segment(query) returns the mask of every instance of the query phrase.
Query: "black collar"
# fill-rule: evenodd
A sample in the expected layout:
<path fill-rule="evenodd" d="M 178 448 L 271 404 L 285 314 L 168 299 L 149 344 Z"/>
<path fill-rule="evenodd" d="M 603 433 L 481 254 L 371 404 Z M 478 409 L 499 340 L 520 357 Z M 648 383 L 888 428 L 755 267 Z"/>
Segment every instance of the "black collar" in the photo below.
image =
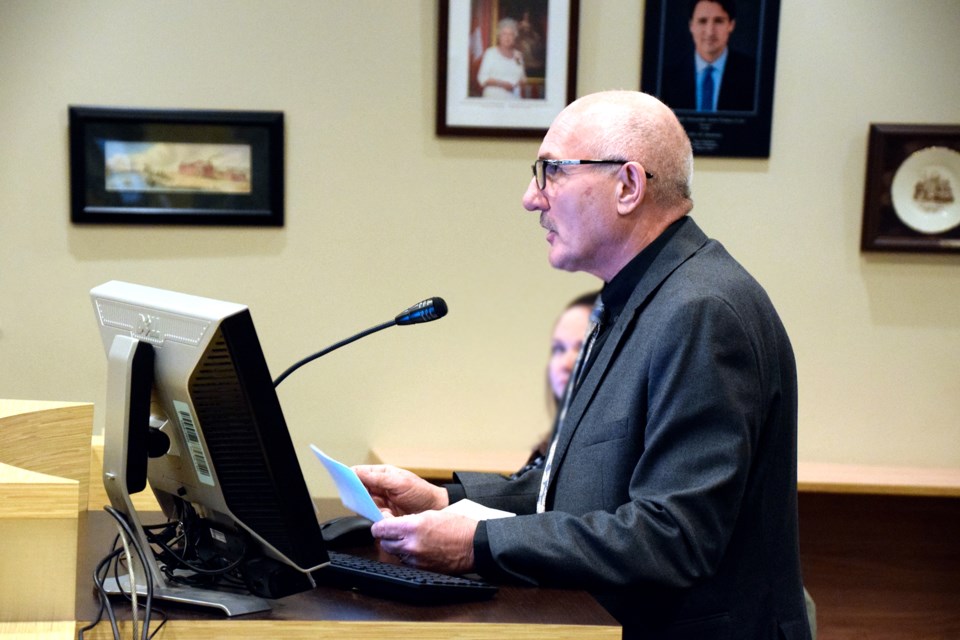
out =
<path fill-rule="evenodd" d="M 600 294 L 604 307 L 604 323 L 606 327 L 611 326 L 621 314 L 636 286 L 648 270 L 660 252 L 680 227 L 685 216 L 672 224 L 629 262 L 604 286 Z"/>

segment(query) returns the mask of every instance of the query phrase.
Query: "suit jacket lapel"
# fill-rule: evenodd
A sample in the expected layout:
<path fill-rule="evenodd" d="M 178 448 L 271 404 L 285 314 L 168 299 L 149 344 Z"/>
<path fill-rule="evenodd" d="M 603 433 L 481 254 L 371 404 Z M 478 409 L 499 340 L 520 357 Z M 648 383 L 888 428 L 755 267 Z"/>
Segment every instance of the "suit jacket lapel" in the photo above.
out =
<path fill-rule="evenodd" d="M 561 464 L 573 436 L 600 383 L 606 376 L 613 356 L 619 349 L 620 345 L 639 310 L 670 274 L 697 251 L 708 239 L 692 218 L 687 217 L 668 244 L 661 251 L 637 285 L 626 306 L 611 328 L 607 338 L 582 382 L 569 408 L 559 435 L 553 463 L 555 468 Z M 552 475 L 551 482 L 557 476 L 556 471 Z"/>

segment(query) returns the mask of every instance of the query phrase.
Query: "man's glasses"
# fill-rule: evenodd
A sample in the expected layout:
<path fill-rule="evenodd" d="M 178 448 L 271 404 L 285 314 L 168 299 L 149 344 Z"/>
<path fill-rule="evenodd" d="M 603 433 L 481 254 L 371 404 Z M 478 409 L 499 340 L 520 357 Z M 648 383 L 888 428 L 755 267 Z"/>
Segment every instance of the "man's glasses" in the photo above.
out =
<path fill-rule="evenodd" d="M 617 164 L 621 165 L 630 161 L 622 160 L 565 159 L 564 159 L 537 159 L 532 166 L 532 171 L 539 189 L 543 191 L 546 187 L 547 178 L 555 175 L 558 167 L 563 166 L 578 165 L 601 164 Z M 645 171 L 646 179 L 653 179 L 654 175 Z"/>

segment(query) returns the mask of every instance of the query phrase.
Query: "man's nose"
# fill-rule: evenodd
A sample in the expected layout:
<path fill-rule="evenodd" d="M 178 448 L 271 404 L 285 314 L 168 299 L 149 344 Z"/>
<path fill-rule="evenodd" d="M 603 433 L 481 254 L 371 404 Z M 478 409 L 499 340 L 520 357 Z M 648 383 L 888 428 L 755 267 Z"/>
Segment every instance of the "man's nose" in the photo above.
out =
<path fill-rule="evenodd" d="M 529 184 L 523 196 L 522 202 L 525 209 L 529 211 L 533 211 L 544 210 L 548 208 L 546 199 L 543 193 L 538 186 L 535 178 L 531 177 Z"/>

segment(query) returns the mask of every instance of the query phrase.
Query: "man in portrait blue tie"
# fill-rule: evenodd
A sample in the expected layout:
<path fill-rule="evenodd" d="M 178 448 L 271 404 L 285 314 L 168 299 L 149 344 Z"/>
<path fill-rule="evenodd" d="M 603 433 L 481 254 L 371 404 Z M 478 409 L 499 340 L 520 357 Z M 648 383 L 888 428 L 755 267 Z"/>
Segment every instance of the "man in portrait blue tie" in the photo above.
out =
<path fill-rule="evenodd" d="M 694 50 L 680 62 L 665 66 L 661 87 L 661 99 L 673 109 L 707 112 L 724 111 L 751 111 L 755 106 L 756 70 L 755 58 L 729 48 L 729 40 L 736 27 L 736 6 L 733 0 L 691 0 L 688 25 Z"/>

